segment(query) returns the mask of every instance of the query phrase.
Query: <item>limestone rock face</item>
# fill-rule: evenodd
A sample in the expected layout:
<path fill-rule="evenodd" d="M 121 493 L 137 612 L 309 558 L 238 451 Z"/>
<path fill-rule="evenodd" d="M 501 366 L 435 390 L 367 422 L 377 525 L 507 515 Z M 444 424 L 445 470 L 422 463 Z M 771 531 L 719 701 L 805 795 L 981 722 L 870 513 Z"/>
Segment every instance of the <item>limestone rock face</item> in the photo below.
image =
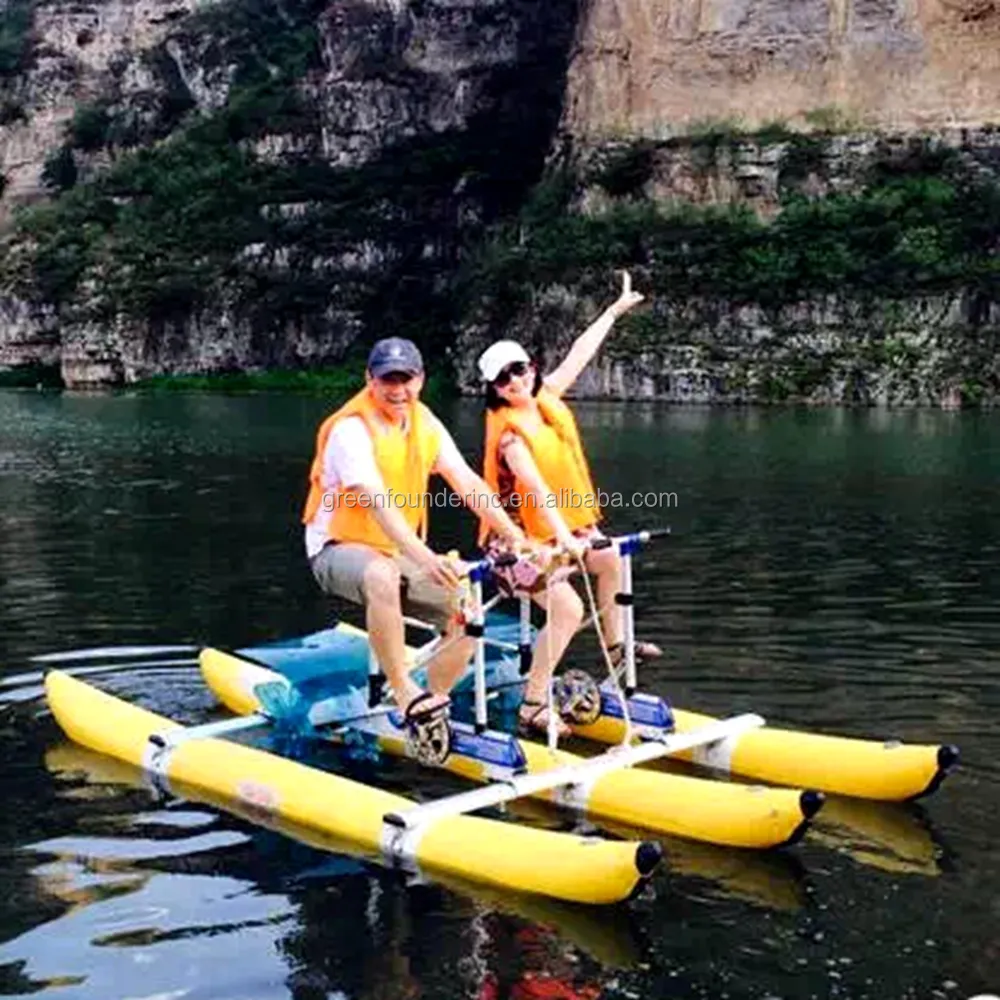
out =
<path fill-rule="evenodd" d="M 413 286 L 432 287 L 451 266 L 466 233 L 516 203 L 538 176 L 560 116 L 576 0 L 339 0 L 317 5 L 318 65 L 311 64 L 293 84 L 303 109 L 293 129 L 267 132 L 247 141 L 261 162 L 280 166 L 303 161 L 319 175 L 327 167 L 356 172 L 349 208 L 293 186 L 260 209 L 262 219 L 283 219 L 287 225 L 271 228 L 272 239 L 248 244 L 234 254 L 233 268 L 248 285 L 259 279 L 293 282 L 304 273 L 327 289 L 328 303 L 299 323 L 276 318 L 269 327 L 240 313 L 242 289 L 235 277 L 209 309 L 178 321 L 107 318 L 82 300 L 69 303 L 38 341 L 51 353 L 54 336 L 66 383 L 77 385 L 127 381 L 157 372 L 202 371 L 335 362 L 354 339 L 370 333 L 369 325 L 393 320 L 356 307 L 357 300 L 388 304 L 405 299 Z M 237 76 L 230 53 L 239 47 L 266 48 L 245 18 L 237 40 L 225 37 L 223 3 L 211 36 L 196 27 L 207 6 L 188 0 L 95 0 L 91 5 L 44 1 L 34 12 L 32 65 L 16 79 L 0 80 L 0 96 L 22 109 L 0 132 L 0 170 L 8 180 L 0 208 L 0 227 L 14 205 L 44 198 L 42 176 L 46 160 L 61 148 L 76 109 L 89 105 L 108 106 L 130 130 L 131 146 L 161 142 L 179 120 L 223 108 Z M 16 365 L 32 336 L 29 306 L 7 298 L 5 312 L 19 321 L 0 324 L 0 364 Z M 83 180 L 108 164 L 109 152 L 73 151 Z M 89 277 L 95 300 L 106 284 L 98 273 Z M 164 125 L 164 105 L 182 109 Z M 400 194 L 409 174 L 419 179 Z M 334 234 L 317 241 L 317 230 Z"/>
<path fill-rule="evenodd" d="M 276 25 L 306 11 L 319 43 L 293 84 L 299 112 L 244 141 L 263 166 L 307 166 L 305 183 L 276 184 L 244 244 L 226 250 L 226 273 L 207 306 L 180 317 L 125 318 L 99 296 L 114 285 L 91 259 L 71 302 L 24 302 L 0 287 L 0 367 L 58 365 L 68 385 L 102 385 L 164 372 L 197 372 L 336 362 L 355 340 L 392 330 L 440 293 L 489 222 L 518 210 L 547 160 L 572 165 L 580 182 L 573 210 L 599 213 L 613 196 L 589 179 L 613 149 L 649 139 L 649 169 L 629 197 L 658 203 L 747 204 L 763 216 L 776 214 L 787 191 L 814 197 L 856 190 L 873 150 L 890 133 L 903 148 L 912 134 L 934 132 L 978 170 L 1000 175 L 1000 139 L 990 124 L 1000 119 L 1000 0 L 305 0 L 272 10 Z M 129 140 L 72 152 L 82 181 L 93 176 L 127 148 L 155 145 L 188 120 L 223 109 L 239 85 L 239 51 L 260 50 L 260 63 L 279 76 L 249 0 L 0 0 L 4 10 L 30 10 L 29 51 L 16 70 L 0 73 L 0 236 L 14 206 L 46 198 L 42 174 L 80 108 L 107 107 Z M 692 305 L 683 343 L 650 345 L 648 356 L 623 362 L 610 356 L 579 385 L 583 394 L 734 400 L 781 392 L 782 371 L 812 398 L 865 398 L 890 402 L 949 392 L 984 360 L 952 335 L 956 327 L 983 328 L 982 308 L 947 302 L 927 314 L 915 305 L 879 328 L 898 381 L 858 389 L 859 362 L 841 333 L 851 327 L 850 304 L 800 303 L 778 318 L 720 301 Z M 552 324 L 536 316 L 504 316 L 505 331 L 557 350 L 599 306 L 568 286 L 534 291 L 557 314 Z M 299 288 L 315 294 L 307 316 L 246 315 L 246 301 L 256 287 Z M 497 332 L 465 317 L 456 355 L 470 387 L 469 359 Z M 774 124 L 829 133 L 821 149 L 796 140 L 758 141 L 747 133 Z M 707 130 L 730 133 L 711 155 L 681 138 Z M 226 38 L 226 11 L 243 11 L 236 38 Z M 912 360 L 925 348 L 936 369 Z"/>
<path fill-rule="evenodd" d="M 5 101 L 23 115 L 0 127 L 0 170 L 7 182 L 0 208 L 0 224 L 15 204 L 34 200 L 42 194 L 41 174 L 47 157 L 61 146 L 66 128 L 78 107 L 102 98 L 112 98 L 123 92 L 135 95 L 163 90 L 154 67 L 144 57 L 168 36 L 172 26 L 195 8 L 194 0 L 97 0 L 75 3 L 54 0 L 34 5 L 29 70 L 13 80 L 2 81 Z"/>
<path fill-rule="evenodd" d="M 705 121 L 736 121 L 752 129 L 770 122 L 837 115 L 867 127 L 898 129 L 974 125 L 996 121 L 1000 76 L 1000 2 L 996 0 L 594 0 L 580 28 L 580 46 L 569 70 L 566 128 L 576 136 L 619 134 L 661 137 L 676 134 Z"/>
<path fill-rule="evenodd" d="M 327 10 L 321 24 L 325 70 L 318 93 L 322 110 L 324 151 L 331 163 L 355 166 L 396 141 L 463 128 L 475 114 L 487 109 L 491 97 L 484 92 L 497 70 L 515 70 L 528 51 L 516 5 L 504 0 L 433 0 L 418 7 L 388 0 L 332 4 Z"/>
<path fill-rule="evenodd" d="M 682 404 L 806 403 L 812 405 L 955 408 L 963 405 L 996 406 L 1000 403 L 1000 311 L 992 306 L 992 315 L 982 315 L 982 304 L 964 294 L 918 298 L 902 303 L 878 303 L 866 309 L 835 296 L 806 301 L 774 311 L 712 299 L 686 302 L 672 319 L 680 332 L 633 347 L 617 347 L 613 331 L 600 354 L 583 372 L 570 393 L 576 399 L 654 400 Z M 545 310 L 549 337 L 542 346 L 535 339 L 537 319 L 531 313 L 513 316 L 508 334 L 530 345 L 546 371 L 556 366 L 577 336 L 607 305 L 560 286 L 541 290 L 534 307 Z M 481 391 L 475 367 L 476 358 L 492 338 L 484 329 L 469 328 L 460 338 L 458 354 L 461 388 L 472 396 Z"/>

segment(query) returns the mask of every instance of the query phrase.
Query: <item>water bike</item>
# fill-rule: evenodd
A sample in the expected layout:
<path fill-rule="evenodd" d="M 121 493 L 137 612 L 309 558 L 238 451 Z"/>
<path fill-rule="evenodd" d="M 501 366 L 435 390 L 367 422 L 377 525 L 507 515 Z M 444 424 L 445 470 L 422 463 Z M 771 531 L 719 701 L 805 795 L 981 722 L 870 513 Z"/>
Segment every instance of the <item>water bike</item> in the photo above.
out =
<path fill-rule="evenodd" d="M 737 778 L 787 787 L 770 788 L 631 769 L 608 772 L 595 782 L 560 785 L 532 792 L 590 815 L 654 831 L 731 846 L 766 848 L 797 841 L 822 804 L 822 793 L 884 801 L 907 801 L 931 794 L 960 761 L 958 747 L 870 740 L 753 725 L 734 729 L 723 738 L 701 739 L 720 719 L 672 707 L 664 698 L 638 690 L 632 559 L 642 546 L 670 532 L 661 528 L 593 541 L 595 547 L 615 545 L 622 562 L 622 588 L 615 601 L 623 608 L 624 656 L 602 684 L 577 669 L 557 674 L 549 696 L 577 737 L 622 748 L 637 739 L 658 744 L 681 735 L 694 737 L 693 746 L 653 754 L 652 759 L 673 756 Z M 528 596 L 520 597 L 515 636 L 508 617 L 490 620 L 488 613 L 504 596 L 483 602 L 483 585 L 492 566 L 486 559 L 470 572 L 466 631 L 477 639 L 473 667 L 457 690 L 472 689 L 473 719 L 415 739 L 396 712 L 382 711 L 354 719 L 356 728 L 372 736 L 383 751 L 409 756 L 480 781 L 507 781 L 526 771 L 532 773 L 579 763 L 581 758 L 556 750 L 551 729 L 548 748 L 487 728 L 487 707 L 491 698 L 519 688 L 530 664 L 534 637 Z M 289 693 L 317 721 L 350 690 L 355 698 L 356 716 L 365 712 L 357 703 L 359 689 L 367 682 L 369 709 L 379 704 L 384 680 L 363 631 L 340 621 L 335 626 L 304 637 L 236 651 L 202 650 L 199 659 L 205 682 L 231 711 L 264 719 L 275 717 L 274 691 Z M 440 634 L 411 651 L 411 666 L 417 671 L 440 647 Z M 428 629 L 427 624 L 408 618 L 409 624 Z"/>
<path fill-rule="evenodd" d="M 486 784 L 445 804 L 428 804 L 416 818 L 454 809 L 477 809 L 524 796 L 541 798 L 590 817 L 662 834 L 736 847 L 764 850 L 797 842 L 824 801 L 816 791 L 798 788 L 768 788 L 648 770 L 636 765 L 720 744 L 765 724 L 759 714 L 747 713 L 682 732 L 672 732 L 663 700 L 638 694 L 627 699 L 610 672 L 606 692 L 579 670 L 557 675 L 549 694 L 553 704 L 580 726 L 595 725 L 603 712 L 619 707 L 623 738 L 596 757 L 586 758 L 559 748 L 552 728 L 544 745 L 489 726 L 489 703 L 504 692 L 515 693 L 521 688 L 531 646 L 524 637 L 516 645 L 497 636 L 487 617 L 504 595 L 484 601 L 484 587 L 497 565 L 487 558 L 470 564 L 459 603 L 466 634 L 476 639 L 472 667 L 455 692 L 472 695 L 469 720 L 438 718 L 412 725 L 384 696 L 384 678 L 363 631 L 343 622 L 304 639 L 235 651 L 206 648 L 198 655 L 204 681 L 225 706 L 242 718 L 221 722 L 225 732 L 264 726 L 345 744 L 363 735 L 378 750 Z M 423 646 L 410 649 L 410 669 L 418 673 L 447 640 L 437 634 Z M 653 538 L 650 532 L 607 541 L 627 547 Z M 526 601 L 521 606 L 521 622 L 531 626 Z M 509 676 L 512 648 L 517 655 L 513 679 Z M 408 624 L 426 628 L 426 623 L 407 618 Z M 401 829 L 410 821 L 398 816 Z"/>
<path fill-rule="evenodd" d="M 319 769 L 276 752 L 238 742 L 234 737 L 260 727 L 281 731 L 294 717 L 295 725 L 334 735 L 362 731 L 364 723 L 389 718 L 388 706 L 368 708 L 360 718 L 343 716 L 343 701 L 329 698 L 307 702 L 307 693 L 281 680 L 255 684 L 250 694 L 270 706 L 272 712 L 192 726 L 183 725 L 114 696 L 58 668 L 45 674 L 45 696 L 57 722 L 72 742 L 140 768 L 165 795 L 175 788 L 194 788 L 255 812 L 336 836 L 409 871 L 441 874 L 577 903 L 612 904 L 631 897 L 659 864 L 663 849 L 656 841 L 629 839 L 614 840 L 541 829 L 468 814 L 525 796 L 591 787 L 598 791 L 606 775 L 764 723 L 752 713 L 715 723 L 698 732 L 616 748 L 590 759 L 569 761 L 553 756 L 533 774 L 520 765 L 506 779 L 489 782 L 485 787 L 427 802 L 416 802 L 344 776 Z M 474 599 L 481 609 L 481 582 L 489 567 L 485 560 L 468 568 Z M 460 758 L 449 735 L 443 761 Z M 489 737 L 478 724 L 476 737 Z M 476 659 L 479 668 L 485 663 L 480 651 Z M 306 716 L 296 716 L 306 704 Z M 426 758 L 426 746 L 416 756 Z"/>

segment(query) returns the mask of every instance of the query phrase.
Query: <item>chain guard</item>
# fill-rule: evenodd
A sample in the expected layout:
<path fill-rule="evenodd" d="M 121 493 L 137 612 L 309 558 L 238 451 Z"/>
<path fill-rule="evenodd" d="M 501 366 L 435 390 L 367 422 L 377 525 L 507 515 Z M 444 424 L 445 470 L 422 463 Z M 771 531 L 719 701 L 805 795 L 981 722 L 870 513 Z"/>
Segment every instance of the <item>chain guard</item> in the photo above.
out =
<path fill-rule="evenodd" d="M 450 755 L 452 748 L 452 735 L 447 712 L 443 712 L 406 723 L 406 744 L 407 754 L 422 764 L 428 766 L 442 766 Z"/>
<path fill-rule="evenodd" d="M 571 669 L 553 679 L 553 698 L 560 715 L 567 722 L 578 725 L 588 725 L 594 723 L 601 715 L 601 694 L 599 686 L 592 676 L 581 670 Z"/>

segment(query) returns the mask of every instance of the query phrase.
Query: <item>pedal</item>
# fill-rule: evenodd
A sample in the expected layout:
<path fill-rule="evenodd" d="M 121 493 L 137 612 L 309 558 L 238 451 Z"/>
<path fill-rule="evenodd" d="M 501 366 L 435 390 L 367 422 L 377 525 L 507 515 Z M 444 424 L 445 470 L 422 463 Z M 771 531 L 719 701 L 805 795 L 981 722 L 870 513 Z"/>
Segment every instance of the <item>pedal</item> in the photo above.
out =
<path fill-rule="evenodd" d="M 406 724 L 406 740 L 407 754 L 422 764 L 428 766 L 442 766 L 452 752 L 452 732 L 447 712 L 441 712 Z"/>
<path fill-rule="evenodd" d="M 553 679 L 553 698 L 560 716 L 569 723 L 579 725 L 588 725 L 593 723 L 600 717 L 602 701 L 600 688 L 592 676 L 581 670 L 571 669 Z"/>

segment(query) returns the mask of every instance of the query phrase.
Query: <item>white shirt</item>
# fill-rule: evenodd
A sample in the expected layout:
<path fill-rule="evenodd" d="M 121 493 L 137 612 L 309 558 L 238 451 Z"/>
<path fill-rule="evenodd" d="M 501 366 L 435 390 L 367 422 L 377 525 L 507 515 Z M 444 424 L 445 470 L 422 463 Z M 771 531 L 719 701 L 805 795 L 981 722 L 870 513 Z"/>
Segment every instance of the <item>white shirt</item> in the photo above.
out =
<path fill-rule="evenodd" d="M 324 452 L 321 479 L 324 493 L 331 496 L 342 485 L 351 486 L 361 483 L 369 484 L 373 489 L 385 488 L 375 460 L 373 443 L 368 428 L 360 416 L 351 416 L 338 421 L 328 437 Z M 328 528 L 333 509 L 326 510 L 323 503 L 305 529 L 305 544 L 308 558 L 313 558 L 329 539 Z M 443 458 L 447 464 L 462 464 L 463 460 L 451 436 L 437 418 L 431 415 L 431 419 L 439 434 L 439 449 L 432 467 L 437 467 Z"/>

